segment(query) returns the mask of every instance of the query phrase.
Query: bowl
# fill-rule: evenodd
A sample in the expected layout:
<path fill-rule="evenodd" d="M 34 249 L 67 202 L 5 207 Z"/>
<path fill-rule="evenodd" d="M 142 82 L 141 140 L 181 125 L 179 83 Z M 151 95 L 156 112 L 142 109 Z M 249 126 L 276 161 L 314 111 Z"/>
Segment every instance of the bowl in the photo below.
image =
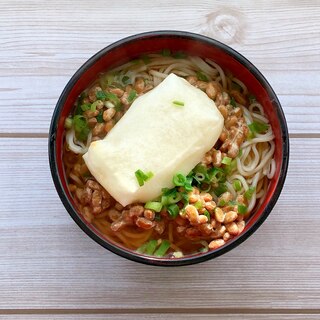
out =
<path fill-rule="evenodd" d="M 64 89 L 58 101 L 53 114 L 49 135 L 49 159 L 52 177 L 57 191 L 62 202 L 68 212 L 81 229 L 90 237 L 102 246 L 116 254 L 134 261 L 151 265 L 170 266 L 178 266 L 199 263 L 219 256 L 235 248 L 255 232 L 267 218 L 276 203 L 283 187 L 287 171 L 289 154 L 289 142 L 287 126 L 284 114 L 279 101 L 270 85 L 258 69 L 242 55 L 228 46 L 220 42 L 202 35 L 180 31 L 155 31 L 138 34 L 128 37 L 114 43 L 101 50 L 84 63 L 72 77 Z M 175 259 L 151 257 L 137 253 L 107 239 L 96 229 L 84 219 L 77 209 L 68 188 L 62 160 L 62 149 L 64 134 L 64 123 L 78 96 L 97 76 L 101 72 L 147 53 L 158 52 L 164 49 L 169 49 L 173 51 L 182 51 L 189 54 L 211 59 L 240 79 L 245 82 L 250 92 L 254 94 L 263 106 L 274 131 L 276 147 L 275 151 L 276 171 L 274 176 L 270 182 L 266 196 L 262 203 L 251 215 L 243 232 L 221 247 L 215 250 Z"/>

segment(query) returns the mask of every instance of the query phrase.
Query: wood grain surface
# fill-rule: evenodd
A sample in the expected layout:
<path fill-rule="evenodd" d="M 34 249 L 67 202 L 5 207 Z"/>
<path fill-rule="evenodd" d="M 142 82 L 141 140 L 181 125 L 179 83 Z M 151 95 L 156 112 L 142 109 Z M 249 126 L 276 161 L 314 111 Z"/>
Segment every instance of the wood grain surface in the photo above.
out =
<path fill-rule="evenodd" d="M 320 1 L 181 1 L 86 1 L 0 0 L 0 319 L 141 319 L 275 319 L 320 319 L 320 213 L 320 171 L 319 167 L 320 147 Z M 70 77 L 90 56 L 110 43 L 135 33 L 163 29 L 185 30 L 204 34 L 224 42 L 242 53 L 262 71 L 280 98 L 288 123 L 291 139 L 290 165 L 284 189 L 271 215 L 256 233 L 236 249 L 219 258 L 199 265 L 166 269 L 141 265 L 121 258 L 107 251 L 86 236 L 71 219 L 61 203 L 52 183 L 47 156 L 47 133 L 55 103 Z"/>

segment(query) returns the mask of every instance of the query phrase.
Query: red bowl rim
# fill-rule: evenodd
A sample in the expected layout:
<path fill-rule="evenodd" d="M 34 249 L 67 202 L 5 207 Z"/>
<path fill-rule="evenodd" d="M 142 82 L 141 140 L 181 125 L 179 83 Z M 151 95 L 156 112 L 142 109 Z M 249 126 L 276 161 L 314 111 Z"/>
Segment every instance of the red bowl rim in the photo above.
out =
<path fill-rule="evenodd" d="M 283 110 L 275 93 L 266 79 L 256 67 L 248 60 L 234 49 L 214 39 L 201 35 L 184 31 L 165 30 L 161 31 L 154 31 L 137 34 L 122 39 L 102 49 L 85 62 L 76 72 L 69 81 L 61 94 L 54 110 L 49 131 L 48 151 L 50 168 L 55 187 L 63 204 L 70 215 L 73 219 L 84 232 L 95 241 L 105 248 L 118 255 L 130 260 L 150 265 L 167 266 L 178 266 L 194 264 L 208 260 L 219 256 L 233 249 L 243 242 L 256 231 L 267 218 L 277 201 L 279 197 L 284 184 L 288 168 L 289 154 L 289 137 L 287 125 Z M 81 218 L 69 200 L 67 195 L 62 185 L 57 166 L 56 143 L 56 134 L 58 127 L 59 118 L 67 97 L 72 88 L 85 71 L 93 65 L 103 56 L 112 50 L 120 47 L 137 40 L 143 38 L 175 37 L 189 39 L 208 44 L 219 48 L 235 59 L 247 68 L 261 84 L 267 92 L 271 101 L 275 108 L 280 126 L 282 142 L 282 162 L 278 182 L 268 204 L 253 225 L 240 235 L 222 247 L 208 252 L 176 259 L 159 258 L 142 255 L 130 250 L 126 250 L 114 245 L 96 234 Z"/>

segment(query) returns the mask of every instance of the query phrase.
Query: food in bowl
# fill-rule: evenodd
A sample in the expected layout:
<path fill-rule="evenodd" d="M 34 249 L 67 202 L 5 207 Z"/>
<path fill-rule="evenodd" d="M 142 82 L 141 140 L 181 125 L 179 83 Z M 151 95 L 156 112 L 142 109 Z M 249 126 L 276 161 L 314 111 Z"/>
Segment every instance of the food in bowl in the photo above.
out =
<path fill-rule="evenodd" d="M 125 63 L 97 76 L 95 81 L 79 96 L 71 113 L 65 122 L 65 137 L 63 151 L 63 161 L 69 188 L 77 208 L 84 218 L 106 237 L 130 250 L 136 250 L 139 254 L 176 259 L 190 255 L 217 249 L 242 233 L 251 214 L 265 198 L 269 183 L 275 173 L 276 167 L 274 156 L 275 145 L 273 131 L 261 104 L 247 89 L 244 79 L 238 79 L 212 60 L 188 55 L 184 52 L 164 50 Z"/>

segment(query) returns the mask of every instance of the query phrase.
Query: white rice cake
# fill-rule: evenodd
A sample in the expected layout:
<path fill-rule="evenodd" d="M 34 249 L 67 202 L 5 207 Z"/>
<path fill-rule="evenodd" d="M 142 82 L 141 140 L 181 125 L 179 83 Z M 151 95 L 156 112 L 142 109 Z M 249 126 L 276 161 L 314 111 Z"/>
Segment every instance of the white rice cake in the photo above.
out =
<path fill-rule="evenodd" d="M 161 189 L 165 187 L 173 188 L 172 179 L 176 173 L 188 174 L 202 159 L 206 152 L 213 147 L 221 133 L 223 127 L 224 119 L 212 100 L 203 92 L 190 84 L 184 79 L 171 73 L 165 80 L 152 90 L 136 99 L 127 112 L 103 140 L 92 142 L 87 153 L 83 157 L 91 173 L 102 186 L 120 203 L 124 206 L 137 202 L 146 202 L 154 199 L 161 194 Z M 154 176 L 140 187 L 134 173 L 140 169 L 145 173 L 152 172 Z M 183 106 L 174 105 L 173 101 L 184 102 Z"/>

